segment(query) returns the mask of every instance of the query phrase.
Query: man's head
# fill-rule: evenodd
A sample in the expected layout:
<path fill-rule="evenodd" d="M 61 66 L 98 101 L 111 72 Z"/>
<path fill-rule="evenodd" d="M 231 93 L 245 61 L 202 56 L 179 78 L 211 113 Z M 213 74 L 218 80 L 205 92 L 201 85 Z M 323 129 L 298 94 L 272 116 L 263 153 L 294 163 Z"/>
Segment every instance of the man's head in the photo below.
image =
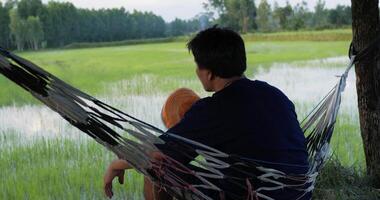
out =
<path fill-rule="evenodd" d="M 213 27 L 199 32 L 192 40 L 188 42 L 187 46 L 194 56 L 197 67 L 197 74 L 206 91 L 216 91 L 213 87 L 213 81 L 216 79 L 229 79 L 243 76 L 246 69 L 246 57 L 245 46 L 243 40 L 238 33 L 228 29 L 215 27 Z"/>

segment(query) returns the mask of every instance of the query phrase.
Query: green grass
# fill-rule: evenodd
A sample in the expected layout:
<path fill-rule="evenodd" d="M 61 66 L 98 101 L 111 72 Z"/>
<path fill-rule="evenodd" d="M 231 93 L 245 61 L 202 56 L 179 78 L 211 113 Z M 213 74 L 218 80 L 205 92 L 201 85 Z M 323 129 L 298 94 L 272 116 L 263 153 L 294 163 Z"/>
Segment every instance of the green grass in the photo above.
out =
<path fill-rule="evenodd" d="M 102 183 L 104 171 L 108 165 L 115 156 L 94 141 L 85 140 L 80 142 L 67 139 L 45 139 L 41 138 L 29 144 L 25 145 L 17 146 L 22 137 L 15 135 L 6 138 L 0 136 L 0 144 L 6 139 L 8 143 L 13 143 L 14 148 L 5 148 L 1 149 L 0 165 L 1 174 L 0 189 L 0 199 L 60 199 L 64 200 L 69 199 L 75 200 L 82 199 L 105 199 L 102 190 Z M 137 174 L 133 169 L 126 173 L 124 185 L 114 183 L 116 196 L 126 199 L 141 199 L 143 180 L 141 175 Z M 13 134 L 6 133 L 8 136 Z"/>
<path fill-rule="evenodd" d="M 194 79 L 195 75 L 195 66 L 192 55 L 187 52 L 185 42 L 176 42 L 174 43 L 133 45 L 129 46 L 66 50 L 53 50 L 37 52 L 30 52 L 20 53 L 19 55 L 28 59 L 37 64 L 58 77 L 80 89 L 94 95 L 98 95 L 104 93 L 104 84 L 119 81 L 143 74 L 153 74 L 161 78 L 166 77 L 182 79 Z M 329 42 L 289 42 L 284 41 L 280 42 L 246 42 L 248 65 L 248 73 L 252 74 L 258 65 L 267 66 L 274 62 L 285 62 L 314 59 L 345 55 L 349 44 L 347 41 Z M 15 104 L 19 105 L 29 103 L 36 103 L 31 96 L 11 82 L 0 76 L 0 106 Z M 164 91 L 158 82 L 156 91 Z"/>
<path fill-rule="evenodd" d="M 359 122 L 352 120 L 353 116 L 349 116 L 348 114 L 344 114 L 341 112 L 339 114 L 335 128 L 334 134 L 331 141 L 332 151 L 333 155 L 339 158 L 340 163 L 345 166 L 352 168 L 359 173 L 365 173 L 365 158 L 363 146 L 361 137 L 360 132 Z"/>
<path fill-rule="evenodd" d="M 372 187 L 371 178 L 366 175 L 359 172 L 353 168 L 342 165 L 339 158 L 333 156 L 326 164 L 318 177 L 316 187 L 313 194 L 313 199 L 324 200 L 369 200 L 380 199 L 380 191 Z"/>

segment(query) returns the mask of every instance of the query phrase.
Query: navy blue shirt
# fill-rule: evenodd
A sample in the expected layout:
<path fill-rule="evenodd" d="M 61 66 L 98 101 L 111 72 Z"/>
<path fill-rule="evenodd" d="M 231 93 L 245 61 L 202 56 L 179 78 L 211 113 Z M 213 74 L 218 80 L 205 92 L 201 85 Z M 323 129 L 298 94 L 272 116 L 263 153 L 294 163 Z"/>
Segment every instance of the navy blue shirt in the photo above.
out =
<path fill-rule="evenodd" d="M 250 159 L 260 160 L 273 163 L 283 163 L 290 164 L 286 166 L 280 165 L 267 166 L 284 171 L 289 174 L 299 174 L 306 173 L 308 169 L 308 154 L 306 150 L 306 141 L 297 119 L 294 104 L 287 98 L 285 94 L 275 87 L 265 82 L 257 80 L 252 81 L 246 78 L 243 78 L 234 82 L 228 86 L 209 97 L 204 98 L 196 102 L 177 125 L 168 130 L 169 133 L 175 134 L 201 143 L 217 149 L 228 154 L 236 155 Z M 169 154 L 177 160 L 188 164 L 196 154 L 193 154 L 189 157 L 180 156 L 180 154 L 174 152 Z M 280 192 L 278 196 L 282 199 L 292 198 Z M 298 165 L 304 167 L 292 167 L 292 165 Z M 161 138 L 168 140 L 165 135 Z"/>

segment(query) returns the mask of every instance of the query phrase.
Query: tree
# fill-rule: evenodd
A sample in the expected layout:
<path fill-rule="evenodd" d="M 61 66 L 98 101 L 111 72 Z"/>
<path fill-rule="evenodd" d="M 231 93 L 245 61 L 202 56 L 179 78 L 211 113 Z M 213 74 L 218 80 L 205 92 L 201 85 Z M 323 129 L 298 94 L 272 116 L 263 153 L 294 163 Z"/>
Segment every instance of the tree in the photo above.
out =
<path fill-rule="evenodd" d="M 289 21 L 293 14 L 293 9 L 288 1 L 287 1 L 285 6 L 283 7 L 275 7 L 273 13 L 274 11 L 274 19 L 275 17 L 277 21 L 278 20 L 279 25 L 281 29 L 285 30 L 290 29 L 290 26 Z"/>
<path fill-rule="evenodd" d="M 169 33 L 167 33 L 171 36 L 177 36 L 184 35 L 186 31 L 186 21 L 185 21 L 177 18 L 169 24 Z"/>
<path fill-rule="evenodd" d="M 70 43 L 75 42 L 78 34 L 78 23 L 77 25 L 78 17 L 77 10 L 72 3 L 62 3 L 50 1 L 41 15 L 39 16 L 44 26 L 45 37 L 49 46 L 54 47 L 61 47 L 65 45 Z"/>
<path fill-rule="evenodd" d="M 378 56 L 380 52 L 372 52 L 371 56 L 361 61 L 357 64 L 355 69 L 357 78 L 357 88 L 359 112 L 361 133 L 363 141 L 367 167 L 367 173 L 374 178 L 374 183 L 378 188 L 380 185 L 380 121 L 380 64 Z M 360 51 L 372 42 L 376 38 L 380 35 L 379 14 L 379 0 L 351 0 L 352 4 L 352 13 L 353 45 L 356 50 Z"/>
<path fill-rule="evenodd" d="M 15 8 L 17 6 L 18 0 L 6 0 L 4 6 L 5 7 L 9 9 Z"/>
<path fill-rule="evenodd" d="M 26 19 L 30 16 L 38 16 L 42 10 L 43 6 L 41 0 L 22 0 L 17 3 L 17 8 L 19 15 L 22 19 Z"/>
<path fill-rule="evenodd" d="M 260 31 L 267 32 L 271 30 L 272 30 L 271 21 L 271 8 L 267 0 L 261 0 L 257 10 L 257 22 L 258 28 Z"/>
<path fill-rule="evenodd" d="M 241 0 L 240 3 L 240 10 L 239 25 L 240 23 L 242 33 L 247 33 L 250 28 L 256 28 L 256 24 L 255 19 L 257 15 L 257 11 L 256 6 L 254 0 Z"/>
<path fill-rule="evenodd" d="M 0 46 L 7 48 L 8 48 L 11 46 L 10 35 L 9 22 L 10 24 L 9 13 L 9 7 L 8 9 L 5 5 L 4 7 L 1 1 L 0 3 Z"/>
<path fill-rule="evenodd" d="M 29 45 L 29 47 L 35 50 L 38 50 L 40 45 L 44 38 L 44 34 L 42 24 L 40 21 L 39 17 L 29 16 L 26 21 L 27 31 L 26 35 L 26 39 Z"/>
<path fill-rule="evenodd" d="M 240 1 L 236 0 L 226 0 L 223 2 L 225 2 L 224 4 L 226 8 L 226 12 L 224 15 L 224 21 L 226 24 L 228 26 L 233 29 L 237 31 L 241 31 L 242 28 L 241 23 L 244 19 L 240 19 L 240 16 L 244 14 L 243 11 L 242 9 L 241 11 Z"/>
<path fill-rule="evenodd" d="M 318 29 L 325 28 L 328 26 L 328 11 L 325 7 L 325 1 L 323 0 L 318 0 L 315 7 L 315 11 L 313 15 L 312 22 L 312 26 Z"/>
<path fill-rule="evenodd" d="M 351 7 L 349 6 L 336 5 L 338 6 L 334 9 L 331 9 L 329 13 L 328 18 L 329 23 L 337 27 L 347 26 L 352 24 L 352 20 Z"/>
<path fill-rule="evenodd" d="M 237 31 L 241 31 L 243 33 L 247 32 L 249 29 L 256 28 L 256 24 L 255 20 L 256 14 L 256 8 L 254 0 L 209 0 L 204 6 L 207 10 L 214 9 L 216 10 L 220 17 L 219 19 L 219 23 L 225 26 L 227 26 Z"/>
<path fill-rule="evenodd" d="M 9 27 L 10 27 L 11 34 L 13 37 L 16 44 L 18 50 L 24 50 L 25 45 L 27 36 L 27 25 L 24 19 L 23 21 L 18 14 L 18 13 L 17 9 L 12 9 L 9 13 L 10 19 L 10 23 Z"/>
<path fill-rule="evenodd" d="M 295 7 L 293 9 L 293 15 L 290 19 L 290 29 L 293 30 L 298 30 L 307 27 L 309 23 L 308 22 L 307 20 L 311 18 L 311 14 L 308 11 L 307 6 L 307 2 L 305 1 L 300 2 L 302 3 L 297 3 Z"/>

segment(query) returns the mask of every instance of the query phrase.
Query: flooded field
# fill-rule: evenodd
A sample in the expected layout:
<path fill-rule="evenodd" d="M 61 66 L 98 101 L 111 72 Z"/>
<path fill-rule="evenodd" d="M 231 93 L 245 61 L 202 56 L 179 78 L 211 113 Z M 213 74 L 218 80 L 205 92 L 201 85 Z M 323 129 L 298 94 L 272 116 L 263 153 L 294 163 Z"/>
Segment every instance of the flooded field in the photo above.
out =
<path fill-rule="evenodd" d="M 16 183 L 17 177 L 23 174 L 27 176 L 24 172 L 20 173 L 24 167 L 24 163 L 41 161 L 51 173 L 62 173 L 57 176 L 63 176 L 71 173 L 78 177 L 70 177 L 78 182 L 70 183 L 58 183 L 57 190 L 61 189 L 67 192 L 90 191 L 89 193 L 74 195 L 73 199 L 86 199 L 96 197 L 101 194 L 101 185 L 102 173 L 105 167 L 114 156 L 92 141 L 89 137 L 72 127 L 57 114 L 40 105 L 26 105 L 22 106 L 9 106 L 0 108 L 0 150 L 3 154 L 0 158 L 0 170 L 8 173 L 0 184 L 0 198 L 5 197 L 25 198 L 25 196 L 16 196 L 9 184 Z M 259 68 L 252 74 L 247 74 L 248 78 L 262 80 L 279 88 L 295 103 L 299 121 L 301 121 L 338 81 L 337 75 L 342 74 L 348 62 L 347 57 L 336 57 L 327 59 L 285 63 L 275 63 L 268 67 Z M 99 96 L 99 99 L 136 117 L 163 129 L 160 114 L 161 108 L 169 92 L 154 92 L 157 85 L 161 87 L 188 87 L 193 89 L 203 96 L 212 95 L 203 92 L 200 83 L 195 79 L 186 80 L 168 79 L 163 79 L 154 75 L 140 75 L 127 80 L 104 85 L 104 94 Z M 344 165 L 362 169 L 364 165 L 364 158 L 359 129 L 357 102 L 354 73 L 351 71 L 343 98 L 336 129 L 333 138 L 332 152 Z M 141 177 L 134 172 L 128 172 L 129 180 L 124 189 L 120 187 L 117 191 L 120 198 L 141 198 Z M 81 185 L 80 180 L 82 175 L 78 172 L 89 173 L 90 180 L 94 182 Z M 26 190 L 33 194 L 38 196 L 38 192 L 32 193 L 38 189 L 22 184 L 17 188 L 21 191 Z M 37 188 L 41 178 L 37 176 L 33 176 L 36 180 L 32 178 L 30 184 L 35 184 Z M 23 154 L 36 154 L 34 158 L 24 158 Z M 74 184 L 73 188 L 68 189 L 64 184 Z M 6 168 L 10 163 L 14 167 L 11 169 Z M 60 200 L 58 192 L 54 198 Z M 89 167 L 90 163 L 99 165 Z M 76 188 L 79 184 L 82 188 Z"/>

